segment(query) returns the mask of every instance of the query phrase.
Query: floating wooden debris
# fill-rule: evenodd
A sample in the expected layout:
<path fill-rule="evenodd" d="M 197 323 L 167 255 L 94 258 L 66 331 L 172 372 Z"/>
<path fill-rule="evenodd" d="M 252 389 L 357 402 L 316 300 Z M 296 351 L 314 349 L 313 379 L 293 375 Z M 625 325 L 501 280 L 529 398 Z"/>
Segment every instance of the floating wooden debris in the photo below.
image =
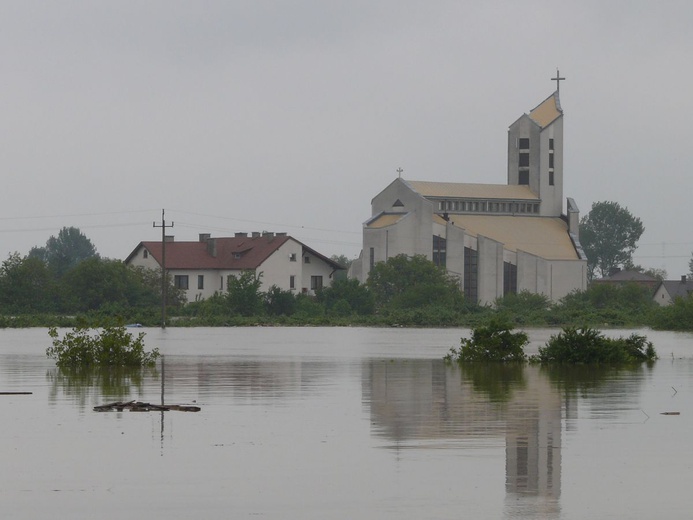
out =
<path fill-rule="evenodd" d="M 187 405 L 159 405 L 136 401 L 133 401 L 126 402 L 115 402 L 97 406 L 94 407 L 94 411 L 100 412 L 115 411 L 121 411 L 126 410 L 137 412 L 162 411 L 173 411 L 196 412 L 202 411 L 200 407 Z"/>
<path fill-rule="evenodd" d="M 661 415 L 680 415 L 680 412 L 676 411 L 673 411 L 669 412 L 662 412 Z"/>
<path fill-rule="evenodd" d="M 18 392 L 6 391 L 2 391 L 4 392 L 0 392 L 0 395 L 32 395 L 32 392 Z"/>

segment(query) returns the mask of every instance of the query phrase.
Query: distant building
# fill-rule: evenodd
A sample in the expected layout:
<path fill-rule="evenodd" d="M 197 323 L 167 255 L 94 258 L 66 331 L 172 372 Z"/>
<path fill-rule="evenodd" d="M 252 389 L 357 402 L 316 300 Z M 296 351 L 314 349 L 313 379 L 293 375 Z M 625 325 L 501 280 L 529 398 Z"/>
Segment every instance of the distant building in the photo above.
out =
<path fill-rule="evenodd" d="M 229 276 L 238 277 L 242 272 L 250 270 L 261 276 L 261 290 L 266 292 L 273 284 L 281 289 L 298 293 L 313 294 L 322 287 L 331 285 L 335 272 L 344 269 L 342 266 L 284 233 L 244 233 L 236 233 L 234 237 L 212 238 L 210 234 L 200 234 L 198 241 L 175 242 L 173 237 L 166 237 L 166 269 L 173 278 L 175 286 L 184 290 L 188 301 L 205 299 L 218 292 L 226 292 Z M 162 241 L 139 242 L 124 262 L 128 265 L 160 269 L 162 265 Z"/>
<path fill-rule="evenodd" d="M 594 284 L 600 284 L 621 285 L 629 283 L 638 285 L 646 288 L 653 292 L 659 284 L 661 280 L 648 274 L 633 270 L 615 270 L 610 276 L 598 279 L 593 279 L 591 283 Z"/>
<path fill-rule="evenodd" d="M 693 292 L 693 281 L 687 279 L 686 275 L 682 275 L 680 280 L 668 281 L 661 281 L 655 290 L 653 298 L 655 302 L 662 306 L 671 305 L 678 298 L 688 298 Z"/>
<path fill-rule="evenodd" d="M 485 305 L 509 293 L 524 291 L 542 294 L 555 301 L 575 290 L 585 290 L 587 283 L 587 261 L 578 239 L 579 212 L 575 202 L 569 197 L 565 215 L 563 211 L 563 112 L 560 106 L 559 95 L 555 92 L 527 114 L 523 115 L 509 127 L 507 184 L 474 184 L 396 179 L 372 200 L 372 216 L 363 224 L 363 248 L 349 275 L 365 282 L 374 265 L 398 254 L 423 255 L 459 278 L 465 297 Z"/>

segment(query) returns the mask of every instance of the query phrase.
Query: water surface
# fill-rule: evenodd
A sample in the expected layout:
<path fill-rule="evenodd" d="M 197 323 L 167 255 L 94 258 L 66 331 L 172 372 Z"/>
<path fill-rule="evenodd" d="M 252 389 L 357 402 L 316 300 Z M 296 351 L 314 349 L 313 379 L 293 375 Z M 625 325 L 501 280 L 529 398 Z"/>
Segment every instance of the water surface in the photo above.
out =
<path fill-rule="evenodd" d="M 441 357 L 469 331 L 445 329 L 277 328 L 171 329 L 144 329 L 147 348 L 159 347 L 165 364 L 149 371 L 72 373 L 59 370 L 43 353 L 50 342 L 45 329 L 0 330 L 0 391 L 32 391 L 29 396 L 0 396 L 0 457 L 0 495 L 4 518 L 180 518 L 377 519 L 528 518 L 686 518 L 693 505 L 689 490 L 693 469 L 691 404 L 693 396 L 693 335 L 645 331 L 662 357 L 655 365 L 626 370 L 548 370 L 537 367 L 447 367 Z M 93 406 L 116 400 L 162 401 L 170 404 L 198 404 L 202 412 L 93 412 Z M 530 330 L 532 352 L 556 331 Z"/>

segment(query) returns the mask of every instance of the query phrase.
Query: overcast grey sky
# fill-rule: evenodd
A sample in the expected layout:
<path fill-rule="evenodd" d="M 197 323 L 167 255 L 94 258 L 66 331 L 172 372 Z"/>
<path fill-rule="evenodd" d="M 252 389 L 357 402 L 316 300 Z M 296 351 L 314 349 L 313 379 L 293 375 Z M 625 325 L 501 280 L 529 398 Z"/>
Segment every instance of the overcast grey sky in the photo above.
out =
<path fill-rule="evenodd" d="M 0 130 L 3 186 L 0 192 L 0 260 L 15 250 L 23 255 L 65 226 L 79 226 L 103 256 L 124 259 L 141 240 L 159 240 L 161 231 L 152 227 L 165 207 L 177 240 L 196 240 L 200 232 L 226 237 L 236 231 L 285 231 L 324 254 L 359 254 L 362 222 L 370 216 L 370 200 L 404 169 L 404 179 L 505 184 L 508 125 L 554 92 L 556 67 L 567 80 L 561 84 L 561 100 L 565 115 L 565 196 L 574 197 L 583 216 L 595 201 L 614 200 L 625 206 L 646 225 L 634 260 L 645 267 L 666 268 L 671 279 L 686 273 L 693 248 L 689 127 L 693 121 L 693 2 L 685 1 L 374 1 L 91 1 L 20 1 L 0 2 Z"/>

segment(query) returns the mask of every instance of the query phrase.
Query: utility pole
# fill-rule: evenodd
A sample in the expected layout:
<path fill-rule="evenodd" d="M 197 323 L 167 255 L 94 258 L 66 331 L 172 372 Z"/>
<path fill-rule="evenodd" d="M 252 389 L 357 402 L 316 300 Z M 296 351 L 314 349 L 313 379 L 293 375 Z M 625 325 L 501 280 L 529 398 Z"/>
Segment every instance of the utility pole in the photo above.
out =
<path fill-rule="evenodd" d="M 165 220 L 165 210 L 162 208 L 162 220 L 160 225 L 153 221 L 153 228 L 161 227 L 162 231 L 162 278 L 161 282 L 162 286 L 162 309 L 161 328 L 166 329 L 166 313 L 167 291 L 166 253 L 166 228 L 171 228 L 175 225 L 172 221 L 168 226 Z"/>

